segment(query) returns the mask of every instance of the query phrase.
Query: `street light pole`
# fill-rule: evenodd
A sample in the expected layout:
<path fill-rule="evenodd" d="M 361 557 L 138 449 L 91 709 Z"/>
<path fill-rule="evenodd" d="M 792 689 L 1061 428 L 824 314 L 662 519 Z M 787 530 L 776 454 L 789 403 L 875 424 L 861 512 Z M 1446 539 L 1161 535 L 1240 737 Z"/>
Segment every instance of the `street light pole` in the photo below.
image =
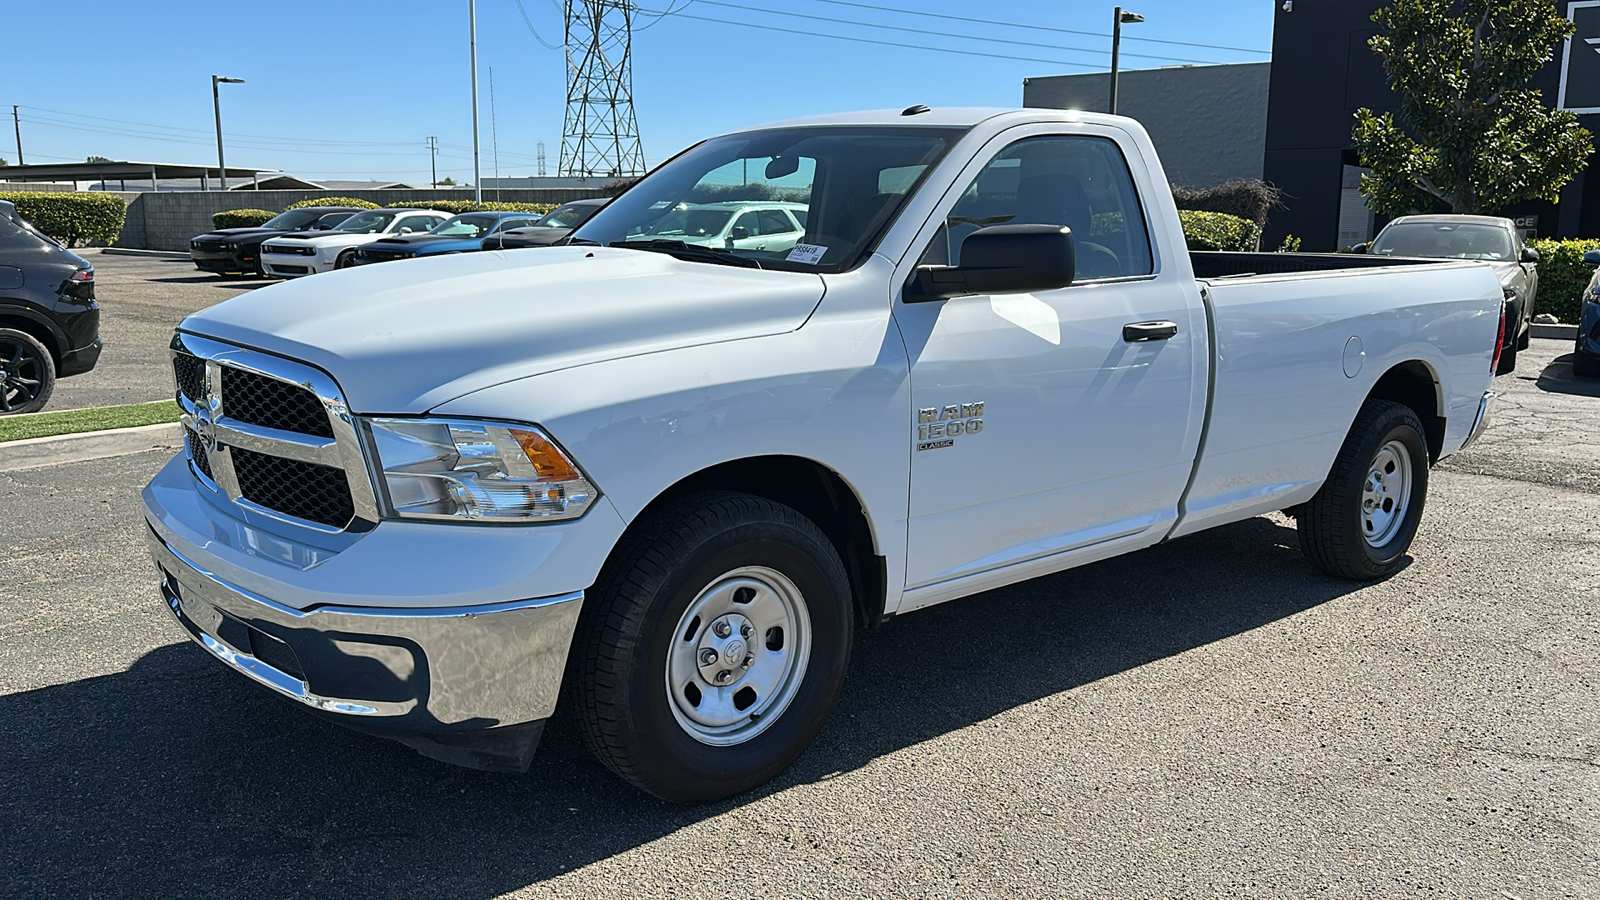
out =
<path fill-rule="evenodd" d="M 476 63 L 476 35 L 475 0 L 468 0 L 469 12 L 469 31 L 471 74 L 471 91 L 474 175 L 473 180 L 474 203 L 482 203 L 478 100 L 478 93 Z"/>
<path fill-rule="evenodd" d="M 1136 13 L 1126 11 L 1120 6 L 1114 8 L 1114 20 L 1112 41 L 1108 113 L 1117 114 L 1117 102 L 1119 71 L 1119 49 L 1121 25 L 1125 23 L 1139 23 L 1144 21 L 1144 17 Z"/>
<path fill-rule="evenodd" d="M 211 75 L 212 84 L 219 165 L 219 177 L 221 184 L 221 190 L 226 191 L 227 186 L 222 134 L 220 116 L 219 83 L 245 83 L 242 79 Z"/>

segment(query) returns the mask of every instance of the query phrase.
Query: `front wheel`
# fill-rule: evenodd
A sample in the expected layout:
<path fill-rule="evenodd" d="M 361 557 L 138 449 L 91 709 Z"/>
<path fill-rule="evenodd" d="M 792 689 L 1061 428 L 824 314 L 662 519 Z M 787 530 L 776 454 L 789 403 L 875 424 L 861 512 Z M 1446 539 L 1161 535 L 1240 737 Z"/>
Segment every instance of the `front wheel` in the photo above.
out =
<path fill-rule="evenodd" d="M 789 507 L 747 494 L 715 493 L 693 496 L 643 522 L 603 570 L 573 648 L 573 697 L 583 737 L 592 754 L 622 778 L 657 797 L 681 803 L 705 803 L 739 794 L 778 776 L 809 746 L 835 703 L 848 665 L 853 633 L 849 583 L 837 552 L 816 525 Z"/>
<path fill-rule="evenodd" d="M 1580 343 L 1574 354 L 1572 366 L 1574 375 L 1581 377 L 1600 377 L 1600 355 L 1591 355 L 1582 348 L 1580 338 Z"/>
<path fill-rule="evenodd" d="M 344 269 L 354 266 L 355 250 L 347 250 L 342 252 L 336 257 L 334 269 Z"/>
<path fill-rule="evenodd" d="M 48 350 L 33 335 L 14 329 L 0 327 L 0 415 L 31 413 L 41 410 L 48 402 L 56 382 L 55 362 Z"/>
<path fill-rule="evenodd" d="M 1390 401 L 1370 400 L 1363 406 L 1342 447 L 1326 482 L 1296 518 L 1301 549 L 1312 563 L 1326 573 L 1355 580 L 1373 580 L 1392 574 L 1399 566 L 1418 529 L 1424 508 L 1429 470 L 1429 459 L 1422 423 L 1410 408 Z"/>

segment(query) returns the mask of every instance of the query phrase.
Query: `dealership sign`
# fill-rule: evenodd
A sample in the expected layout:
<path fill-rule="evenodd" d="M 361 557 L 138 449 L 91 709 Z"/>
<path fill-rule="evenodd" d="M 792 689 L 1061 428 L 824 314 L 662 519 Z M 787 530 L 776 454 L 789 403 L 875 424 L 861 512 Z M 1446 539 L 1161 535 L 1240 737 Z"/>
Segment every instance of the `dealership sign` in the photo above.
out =
<path fill-rule="evenodd" d="M 1568 6 L 1568 16 L 1575 28 L 1575 33 L 1566 42 L 1563 58 L 1558 107 L 1577 113 L 1600 113 L 1600 0 L 1573 0 Z"/>

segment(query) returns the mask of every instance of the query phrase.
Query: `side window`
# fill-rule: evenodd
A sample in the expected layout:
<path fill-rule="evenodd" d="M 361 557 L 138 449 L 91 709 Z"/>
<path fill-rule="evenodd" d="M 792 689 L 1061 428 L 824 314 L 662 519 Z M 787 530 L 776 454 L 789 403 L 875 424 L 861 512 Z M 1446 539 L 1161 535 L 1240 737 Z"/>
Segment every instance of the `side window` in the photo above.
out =
<path fill-rule="evenodd" d="M 768 235 L 787 234 L 795 230 L 787 216 L 780 210 L 765 210 L 760 212 L 760 217 L 761 234 Z"/>
<path fill-rule="evenodd" d="M 1087 280 L 1146 275 L 1154 271 L 1146 226 L 1128 166 L 1115 142 L 1105 138 L 1081 136 L 1043 136 L 1023 139 L 1007 147 L 983 168 L 957 201 L 935 241 L 947 240 L 949 264 L 959 265 L 961 243 L 974 231 L 1000 224 L 1046 224 L 1069 226 L 1075 239 L 1078 279 Z M 924 259 L 934 263 L 942 254 L 939 246 L 930 248 Z"/>
<path fill-rule="evenodd" d="M 755 236 L 760 234 L 757 212 L 749 211 L 740 216 L 736 221 L 729 233 L 729 237 L 739 238 L 738 229 L 745 229 L 743 237 Z"/>

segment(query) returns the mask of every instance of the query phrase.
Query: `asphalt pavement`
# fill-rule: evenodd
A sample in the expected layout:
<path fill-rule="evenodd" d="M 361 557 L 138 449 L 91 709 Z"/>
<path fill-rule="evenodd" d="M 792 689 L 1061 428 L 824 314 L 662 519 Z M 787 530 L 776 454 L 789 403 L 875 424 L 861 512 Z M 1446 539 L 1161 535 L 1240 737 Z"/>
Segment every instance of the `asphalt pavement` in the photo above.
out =
<path fill-rule="evenodd" d="M 168 622 L 144 546 L 136 491 L 166 459 L 151 453 L 1 474 L 0 575 L 0 895 L 40 896 L 820 897 L 1366 897 L 1535 898 L 1600 896 L 1600 546 L 1599 391 L 1563 375 L 1563 345 L 1541 340 L 1497 386 L 1506 396 L 1481 443 L 1435 470 L 1426 516 L 1409 564 L 1386 582 L 1362 586 L 1322 576 L 1300 558 L 1290 520 L 1264 516 L 1127 556 L 905 616 L 859 638 L 843 699 L 814 746 L 774 785 L 707 808 L 672 807 L 635 792 L 586 757 L 559 720 L 525 777 L 455 769 L 312 718 L 221 668 Z"/>
<path fill-rule="evenodd" d="M 271 281 L 252 278 L 227 278 L 199 271 L 187 258 L 106 254 L 93 250 L 77 250 L 95 267 L 97 299 L 101 307 L 101 333 L 107 344 L 95 369 L 86 374 L 60 380 L 46 411 L 54 411 L 171 399 L 174 391 L 167 351 L 175 326 L 185 316 Z"/>

